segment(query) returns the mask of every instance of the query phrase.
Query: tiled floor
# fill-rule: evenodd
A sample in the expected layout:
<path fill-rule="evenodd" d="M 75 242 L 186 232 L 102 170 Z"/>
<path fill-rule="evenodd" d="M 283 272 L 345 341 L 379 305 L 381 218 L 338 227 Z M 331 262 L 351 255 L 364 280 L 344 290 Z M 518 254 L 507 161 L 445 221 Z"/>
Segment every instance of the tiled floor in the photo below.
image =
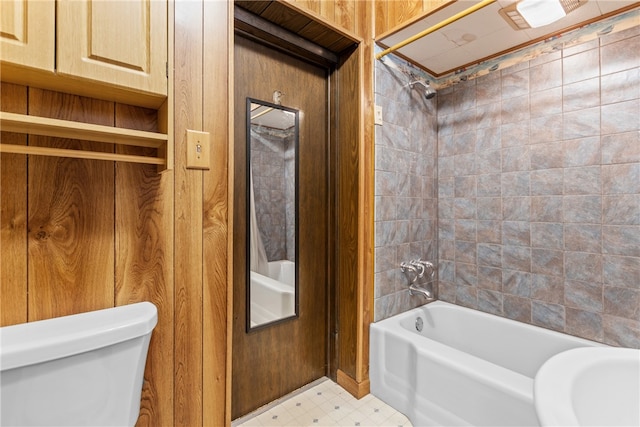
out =
<path fill-rule="evenodd" d="M 411 427 L 411 423 L 405 416 L 370 394 L 359 400 L 355 398 L 342 388 L 330 380 L 325 378 L 315 382 L 308 386 L 233 422 L 232 427 L 302 426 L 338 426 L 342 427 L 351 426 L 384 427 Z"/>

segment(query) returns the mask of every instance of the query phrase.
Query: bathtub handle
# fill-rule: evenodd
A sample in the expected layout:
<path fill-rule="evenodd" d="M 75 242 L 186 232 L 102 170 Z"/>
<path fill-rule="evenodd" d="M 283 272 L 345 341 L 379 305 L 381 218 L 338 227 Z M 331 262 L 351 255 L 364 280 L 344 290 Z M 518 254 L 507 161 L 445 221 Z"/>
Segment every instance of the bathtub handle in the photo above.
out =
<path fill-rule="evenodd" d="M 426 272 L 426 275 L 428 280 L 432 280 L 434 275 L 435 269 L 434 265 L 431 262 L 422 260 L 420 259 L 416 259 L 418 260 L 412 260 L 410 265 L 419 266 L 421 267 L 421 274 L 419 274 L 418 278 L 423 278 Z"/>
<path fill-rule="evenodd" d="M 413 263 L 401 262 L 401 270 L 409 280 L 410 284 L 415 283 L 420 276 L 421 278 L 424 273 L 424 266 L 417 265 Z M 420 272 L 417 271 L 420 269 Z"/>

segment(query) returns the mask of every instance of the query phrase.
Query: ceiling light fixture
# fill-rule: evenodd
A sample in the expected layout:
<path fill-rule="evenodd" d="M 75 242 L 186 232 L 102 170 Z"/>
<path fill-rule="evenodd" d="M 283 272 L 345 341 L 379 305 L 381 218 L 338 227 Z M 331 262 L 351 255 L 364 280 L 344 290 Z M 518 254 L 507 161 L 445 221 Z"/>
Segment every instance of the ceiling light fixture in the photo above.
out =
<path fill-rule="evenodd" d="M 500 15 L 515 29 L 518 30 L 541 27 L 557 21 L 587 2 L 587 0 L 521 0 L 499 10 Z"/>

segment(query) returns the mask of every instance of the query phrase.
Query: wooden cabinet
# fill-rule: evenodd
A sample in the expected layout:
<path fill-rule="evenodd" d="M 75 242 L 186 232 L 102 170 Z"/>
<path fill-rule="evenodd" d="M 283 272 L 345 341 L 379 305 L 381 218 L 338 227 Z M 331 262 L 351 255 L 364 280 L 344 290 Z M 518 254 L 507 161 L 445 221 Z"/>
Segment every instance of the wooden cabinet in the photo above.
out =
<path fill-rule="evenodd" d="M 167 94 L 167 2 L 152 0 L 96 1 L 58 0 L 57 31 L 57 73 L 94 80 L 151 93 Z"/>
<path fill-rule="evenodd" d="M 0 153 L 24 154 L 156 164 L 160 172 L 173 168 L 173 149 L 170 125 L 172 111 L 168 80 L 168 2 L 160 0 L 120 0 L 116 1 L 94 0 L 0 0 L 0 78 L 5 82 L 130 105 L 150 108 L 156 110 L 160 133 L 140 131 L 118 127 L 97 125 L 4 111 L 0 111 L 0 128 L 5 131 L 34 135 L 75 139 L 119 145 L 128 145 L 155 149 L 151 155 L 133 155 L 99 149 L 86 151 L 5 143 L 0 143 Z"/>
<path fill-rule="evenodd" d="M 166 99 L 168 91 L 167 66 L 168 56 L 167 1 L 155 0 L 125 0 L 115 1 L 93 0 L 40 0 L 36 1 L 18 0 L 0 0 L 0 72 L 3 81 L 96 98 L 109 100 L 158 109 Z"/>
<path fill-rule="evenodd" d="M 38 1 L 16 0 L 0 0 L 0 60 L 22 65 L 28 67 L 53 72 L 55 61 L 55 0 Z"/>

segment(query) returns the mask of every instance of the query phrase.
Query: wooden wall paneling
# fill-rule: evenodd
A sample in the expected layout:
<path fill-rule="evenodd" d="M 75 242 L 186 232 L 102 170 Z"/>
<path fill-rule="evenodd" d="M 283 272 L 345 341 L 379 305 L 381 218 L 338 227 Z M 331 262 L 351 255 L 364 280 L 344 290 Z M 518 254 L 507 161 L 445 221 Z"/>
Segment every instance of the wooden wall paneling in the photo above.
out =
<path fill-rule="evenodd" d="M 28 288 L 29 321 L 37 320 L 110 307 L 114 306 L 114 214 L 113 210 L 114 190 L 114 162 L 37 156 L 29 158 L 28 185 Z M 114 108 L 113 103 L 29 88 L 29 113 L 33 115 L 113 126 Z M 28 144 L 65 148 L 91 149 L 97 151 L 111 149 L 99 143 L 44 137 L 31 136 Z"/>
<path fill-rule="evenodd" d="M 391 27 L 398 26 L 412 18 L 419 15 L 423 12 L 423 0 L 402 0 L 392 2 L 390 13 L 390 21 Z"/>
<path fill-rule="evenodd" d="M 211 133 L 210 170 L 204 172 L 203 205 L 203 283 L 203 425 L 208 426 L 228 425 L 232 420 L 226 397 L 230 391 L 231 333 L 227 319 L 232 306 L 229 301 L 232 296 L 229 266 L 233 235 L 230 208 L 233 192 L 230 176 L 230 122 L 232 118 L 229 111 L 234 105 L 231 74 L 233 27 L 233 2 L 204 2 L 204 44 L 203 129 Z"/>
<path fill-rule="evenodd" d="M 203 1 L 179 1 L 174 3 L 175 9 L 174 87 L 175 167 L 174 201 L 175 205 L 175 242 L 174 246 L 175 284 L 174 294 L 175 318 L 175 372 L 174 426 L 202 426 L 203 334 L 202 300 L 203 296 L 203 219 L 203 171 L 186 169 L 186 129 L 202 130 L 203 34 Z"/>
<path fill-rule="evenodd" d="M 375 35 L 378 36 L 404 25 L 420 16 L 439 8 L 446 4 L 457 0 L 405 0 L 397 1 L 375 0 L 375 16 L 374 20 Z"/>
<path fill-rule="evenodd" d="M 326 2 L 319 0 L 294 0 L 297 4 L 310 10 L 319 15 L 323 15 L 321 13 L 321 4 Z"/>
<path fill-rule="evenodd" d="M 358 306 L 359 350 L 356 365 L 356 380 L 360 386 L 360 394 L 369 392 L 369 325 L 373 320 L 374 282 L 374 218 L 375 214 L 374 195 L 374 184 L 375 180 L 374 169 L 374 107 L 375 103 L 374 94 L 374 59 L 373 26 L 374 11 L 372 5 L 365 3 L 358 3 L 359 9 L 356 16 L 363 18 L 358 23 L 357 33 L 363 35 L 363 41 L 360 46 L 359 68 L 360 80 L 360 129 L 361 133 L 360 142 L 360 157 L 362 166 L 358 172 L 360 184 L 359 205 L 359 254 L 358 270 L 360 275 L 359 286 L 360 301 Z"/>
<path fill-rule="evenodd" d="M 335 22 L 335 1 L 324 1 L 320 0 L 319 11 L 318 10 L 319 15 L 331 22 Z"/>
<path fill-rule="evenodd" d="M 441 7 L 449 3 L 451 3 L 455 0 L 423 0 L 423 12 L 427 12 L 432 11 Z"/>
<path fill-rule="evenodd" d="M 337 24 L 346 29 L 350 31 L 355 31 L 356 27 L 356 22 L 359 17 L 356 13 L 356 0 L 337 0 L 334 2 L 334 20 Z"/>
<path fill-rule="evenodd" d="M 0 260 L 0 326 L 4 326 L 27 322 L 27 224 L 26 220 L 27 204 L 27 155 L 3 154 L 0 157 L 0 247 L 3 251 Z M 23 86 L 1 83 L 0 94 L 0 109 L 7 112 L 27 114 L 27 88 Z M 2 132 L 0 138 L 4 142 L 15 144 L 26 145 L 28 136 L 21 134 Z"/>
<path fill-rule="evenodd" d="M 355 22 L 356 18 L 355 12 L 357 3 L 362 2 L 359 0 L 337 0 L 333 1 L 315 0 L 292 0 L 292 3 L 305 8 L 324 18 L 324 19 L 349 31 L 354 31 L 356 26 Z"/>
<path fill-rule="evenodd" d="M 376 36 L 385 32 L 389 27 L 389 6 L 390 2 L 382 0 L 375 0 L 374 6 L 375 10 L 374 33 Z"/>
<path fill-rule="evenodd" d="M 339 126 L 339 147 L 337 173 L 338 177 L 337 202 L 338 220 L 337 255 L 338 311 L 339 325 L 338 366 L 340 370 L 352 378 L 356 379 L 357 337 L 357 306 L 358 296 L 357 292 L 359 279 L 357 270 L 358 260 L 358 252 L 359 176 L 358 171 L 361 166 L 361 162 L 359 150 L 360 138 L 359 126 L 352 125 L 358 123 L 360 107 L 359 102 L 360 86 L 358 60 L 359 53 L 357 49 L 348 58 L 341 60 L 338 70 L 338 92 L 341 98 L 338 114 L 338 122 L 346 126 Z"/>
<path fill-rule="evenodd" d="M 173 376 L 166 373 L 173 371 L 173 350 L 173 323 L 173 177 L 171 173 L 158 174 L 155 166 L 126 163 L 116 163 L 115 228 L 116 258 L 116 306 L 150 300 L 158 309 L 158 323 L 153 332 L 145 371 L 140 414 L 136 426 L 163 426 L 173 424 Z M 116 104 L 115 126 L 148 131 L 158 131 L 157 111 L 120 104 Z M 146 149 L 138 147 L 117 146 L 117 153 L 143 155 Z"/>
<path fill-rule="evenodd" d="M 369 325 L 372 319 L 373 279 L 373 169 L 372 161 L 373 139 L 372 119 L 373 111 L 373 86 L 371 42 L 365 41 L 340 65 L 339 89 L 341 99 L 339 123 L 358 123 L 358 126 L 341 126 L 339 130 L 340 151 L 338 157 L 338 305 L 339 331 L 337 382 L 355 396 L 360 398 L 369 393 L 368 367 L 369 363 Z"/>

